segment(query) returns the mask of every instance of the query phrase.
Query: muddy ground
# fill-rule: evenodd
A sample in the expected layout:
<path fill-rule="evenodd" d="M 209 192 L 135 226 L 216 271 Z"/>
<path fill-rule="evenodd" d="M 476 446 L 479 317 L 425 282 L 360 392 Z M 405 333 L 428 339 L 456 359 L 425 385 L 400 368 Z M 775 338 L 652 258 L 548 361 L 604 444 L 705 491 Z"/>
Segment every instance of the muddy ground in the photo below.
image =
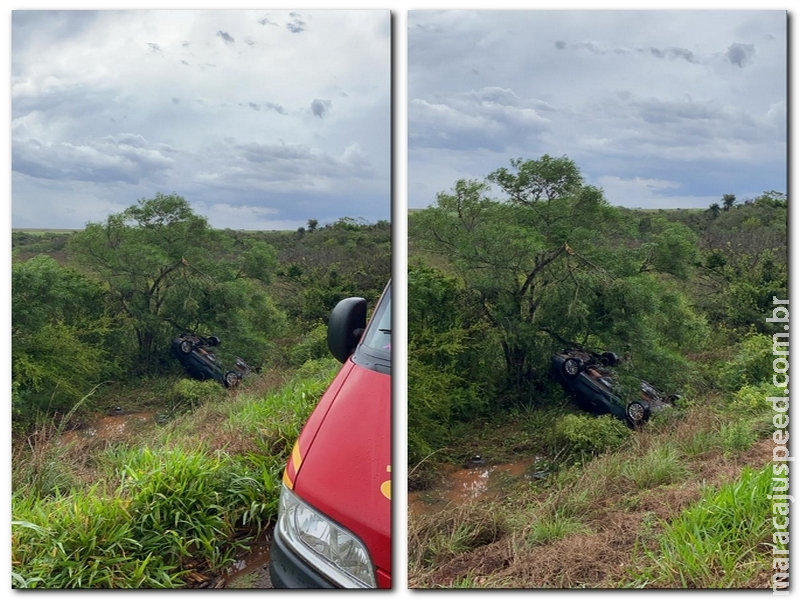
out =
<path fill-rule="evenodd" d="M 654 536 L 641 535 L 646 528 L 656 531 L 660 519 L 668 520 L 677 517 L 681 512 L 700 499 L 702 485 L 717 486 L 736 478 L 745 466 L 760 468 L 771 460 L 772 439 L 764 439 L 755 443 L 749 450 L 734 456 L 710 452 L 697 456 L 690 466 L 693 476 L 678 485 L 660 486 L 637 495 L 635 501 L 631 501 L 630 490 L 611 490 L 588 519 L 589 532 L 570 534 L 557 541 L 537 546 L 523 552 L 513 544 L 512 535 L 502 535 L 495 541 L 460 554 L 425 572 L 409 574 L 409 588 L 451 587 L 473 581 L 472 587 L 535 588 L 600 588 L 619 587 L 620 583 L 630 580 L 631 558 L 645 547 L 655 551 Z M 764 574 L 745 587 L 768 588 L 769 576 L 766 565 Z M 415 503 L 408 518 L 413 519 L 415 511 L 424 510 L 420 497 L 411 495 Z M 432 511 L 438 508 L 435 502 L 428 505 Z M 454 487 L 447 487 L 451 500 Z"/>

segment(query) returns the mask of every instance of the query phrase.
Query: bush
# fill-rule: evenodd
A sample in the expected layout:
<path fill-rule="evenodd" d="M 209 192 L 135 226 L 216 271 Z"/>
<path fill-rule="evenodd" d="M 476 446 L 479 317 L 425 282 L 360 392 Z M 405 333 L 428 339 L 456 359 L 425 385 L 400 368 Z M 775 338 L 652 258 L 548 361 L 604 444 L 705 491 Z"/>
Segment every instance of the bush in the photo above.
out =
<path fill-rule="evenodd" d="M 292 366 L 300 366 L 310 360 L 322 359 L 329 356 L 329 352 L 327 344 L 327 327 L 323 324 L 319 324 L 312 329 L 296 344 L 289 351 L 289 361 Z"/>
<path fill-rule="evenodd" d="M 725 453 L 747 450 L 751 447 L 758 437 L 750 421 L 746 420 L 723 424 L 720 429 L 719 434 L 719 443 Z"/>
<path fill-rule="evenodd" d="M 763 382 L 758 384 L 749 384 L 745 385 L 736 392 L 730 402 L 729 407 L 737 412 L 746 412 L 754 414 L 758 414 L 766 412 L 772 413 L 772 406 L 765 400 L 769 397 L 784 397 L 783 388 L 778 388 L 769 382 Z"/>
<path fill-rule="evenodd" d="M 772 380 L 773 371 L 772 338 L 766 335 L 753 333 L 746 336 L 737 346 L 737 351 L 733 358 L 720 365 L 718 371 L 718 385 L 725 390 L 734 391 L 748 385 L 757 385 L 763 382 Z"/>
<path fill-rule="evenodd" d="M 174 384 L 173 389 L 173 401 L 175 406 L 186 404 L 192 409 L 207 401 L 222 399 L 225 395 L 225 390 L 216 380 L 207 380 L 201 381 L 189 379 L 181 379 Z"/>
<path fill-rule="evenodd" d="M 629 438 L 631 432 L 624 423 L 610 415 L 603 415 L 599 417 L 594 417 L 589 415 L 569 414 L 559 420 L 556 425 L 557 434 L 577 453 L 599 454 L 604 451 L 617 448 Z"/>

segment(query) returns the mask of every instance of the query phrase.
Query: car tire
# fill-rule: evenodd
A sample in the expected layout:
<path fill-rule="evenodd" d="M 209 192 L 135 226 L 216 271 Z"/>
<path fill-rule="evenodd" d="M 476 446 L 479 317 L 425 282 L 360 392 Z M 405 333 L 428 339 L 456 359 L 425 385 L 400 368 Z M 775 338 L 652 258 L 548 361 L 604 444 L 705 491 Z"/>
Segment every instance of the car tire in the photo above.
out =
<path fill-rule="evenodd" d="M 626 416 L 629 423 L 633 428 L 639 428 L 649 419 L 650 413 L 649 406 L 647 403 L 639 401 L 633 401 L 626 406 Z"/>
<path fill-rule="evenodd" d="M 604 352 L 601 356 L 601 361 L 604 365 L 612 367 L 618 365 L 620 361 L 619 357 L 616 353 L 612 352 Z"/>
<path fill-rule="evenodd" d="M 226 388 L 232 388 L 238 385 L 239 381 L 239 376 L 233 371 L 229 371 L 225 373 L 224 380 L 224 384 Z"/>
<path fill-rule="evenodd" d="M 220 338 L 216 336 L 211 336 L 206 339 L 208 345 L 211 346 L 218 346 L 221 342 Z"/>
<path fill-rule="evenodd" d="M 562 372 L 565 378 L 571 380 L 577 378 L 583 369 L 584 365 L 581 359 L 570 357 L 565 360 L 562 365 Z"/>
<path fill-rule="evenodd" d="M 188 340 L 182 340 L 179 345 L 179 349 L 182 354 L 187 355 L 191 354 L 194 348 L 194 344 Z"/>

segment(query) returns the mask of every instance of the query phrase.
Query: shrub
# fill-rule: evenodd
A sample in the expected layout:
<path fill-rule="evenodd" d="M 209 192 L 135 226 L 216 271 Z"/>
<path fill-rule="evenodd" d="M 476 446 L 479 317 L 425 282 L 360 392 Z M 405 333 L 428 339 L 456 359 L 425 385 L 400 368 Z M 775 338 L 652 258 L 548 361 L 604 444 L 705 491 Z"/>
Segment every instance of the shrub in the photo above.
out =
<path fill-rule="evenodd" d="M 725 452 L 738 451 L 742 451 L 750 448 L 757 438 L 757 434 L 753 429 L 751 422 L 748 420 L 742 420 L 724 424 L 720 427 L 719 436 L 720 445 Z"/>
<path fill-rule="evenodd" d="M 557 434 L 567 442 L 575 452 L 580 453 L 598 454 L 604 451 L 617 448 L 629 438 L 631 432 L 625 424 L 610 415 L 603 415 L 599 417 L 595 417 L 588 415 L 568 414 L 558 421 L 556 425 Z"/>
<path fill-rule="evenodd" d="M 747 384 L 736 391 L 731 400 L 729 407 L 736 412 L 747 412 L 753 414 L 760 414 L 766 412 L 772 413 L 772 406 L 765 399 L 769 397 L 779 397 L 784 396 L 783 392 L 783 388 L 778 388 L 771 383 L 767 381 L 755 384 Z"/>
<path fill-rule="evenodd" d="M 207 401 L 222 399 L 225 395 L 225 390 L 219 383 L 214 380 L 207 380 L 201 381 L 189 379 L 181 379 L 174 384 L 173 389 L 173 400 L 175 405 L 179 406 L 187 403 L 189 407 L 194 408 Z"/>
<path fill-rule="evenodd" d="M 327 327 L 323 324 L 318 324 L 301 338 L 302 339 L 289 350 L 289 361 L 292 366 L 300 366 L 310 360 L 323 359 L 329 356 L 329 352 L 327 344 Z"/>
<path fill-rule="evenodd" d="M 718 370 L 718 385 L 722 388 L 730 391 L 734 391 L 749 385 L 758 385 L 762 382 L 771 381 L 773 373 L 772 338 L 766 335 L 753 333 L 746 336 L 737 346 L 737 350 L 733 358 L 722 364 Z"/>

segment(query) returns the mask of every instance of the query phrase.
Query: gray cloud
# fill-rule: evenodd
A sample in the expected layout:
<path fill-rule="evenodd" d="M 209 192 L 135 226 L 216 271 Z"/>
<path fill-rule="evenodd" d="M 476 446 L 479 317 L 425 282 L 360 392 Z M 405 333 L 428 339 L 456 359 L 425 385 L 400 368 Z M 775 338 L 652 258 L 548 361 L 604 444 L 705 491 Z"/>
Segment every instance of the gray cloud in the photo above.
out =
<path fill-rule="evenodd" d="M 700 64 L 700 62 L 690 50 L 683 48 L 670 47 L 668 48 L 661 48 L 652 47 L 644 49 L 637 49 L 638 52 L 643 53 L 647 53 L 658 58 L 665 59 L 682 59 L 694 64 Z"/>
<path fill-rule="evenodd" d="M 521 99 L 510 89 L 491 86 L 454 95 L 442 95 L 429 99 L 413 98 L 409 105 L 409 146 L 456 149 L 461 148 L 482 148 L 500 151 L 548 129 L 548 120 L 539 114 L 539 108 L 552 109 L 545 103 Z"/>
<path fill-rule="evenodd" d="M 12 217 L 15 227 L 80 227 L 160 191 L 182 195 L 214 224 L 238 228 L 287 227 L 295 229 L 309 218 L 332 221 L 346 214 L 374 221 L 390 215 L 390 20 L 387 11 L 311 11 L 307 13 L 198 10 L 71 11 L 67 14 L 44 10 L 12 12 L 13 47 L 11 78 L 12 136 Z M 222 43 L 231 44 L 239 42 L 242 52 L 221 52 Z M 172 49 L 179 53 L 173 60 L 163 60 Z M 285 23 L 306 34 L 294 35 Z"/>
<path fill-rule="evenodd" d="M 285 108 L 279 104 L 274 103 L 270 102 L 265 102 L 261 104 L 253 102 L 248 102 L 247 106 L 256 111 L 260 111 L 262 108 L 269 111 L 273 111 L 279 114 L 284 115 L 288 115 L 288 114 Z"/>
<path fill-rule="evenodd" d="M 565 40 L 557 40 L 554 45 L 558 50 L 577 49 L 582 49 L 587 50 L 593 54 L 601 56 L 606 55 L 629 55 L 635 53 L 641 55 L 670 60 L 681 59 L 694 64 L 700 64 L 700 60 L 695 55 L 692 51 L 685 48 L 675 47 L 657 47 L 653 46 L 645 47 L 638 47 L 633 49 L 622 46 L 615 46 L 609 48 L 595 42 L 585 41 L 568 44 Z"/>
<path fill-rule="evenodd" d="M 327 111 L 331 108 L 331 104 L 330 100 L 326 100 L 314 99 L 311 103 L 310 107 L 312 114 L 318 117 L 322 118 Z"/>
<path fill-rule="evenodd" d="M 741 68 L 743 68 L 753 61 L 755 54 L 755 47 L 753 44 L 733 43 L 728 48 L 725 55 L 726 59 L 731 63 Z"/>
<path fill-rule="evenodd" d="M 142 136 L 134 134 L 122 134 L 98 139 L 90 139 L 80 143 L 44 143 L 34 139 L 15 140 L 12 146 L 12 170 L 32 177 L 65 181 L 115 182 L 136 183 L 146 177 L 152 177 L 155 172 L 168 170 L 175 162 L 163 153 L 168 148 L 150 145 Z"/>
<path fill-rule="evenodd" d="M 306 23 L 298 13 L 290 13 L 289 15 L 292 20 L 286 24 L 286 28 L 293 33 L 299 33 L 305 31 Z"/>
<path fill-rule="evenodd" d="M 267 144 L 249 143 L 231 147 L 235 152 L 240 153 L 245 162 L 234 159 L 237 167 L 233 175 L 246 177 L 257 173 L 267 186 L 273 186 L 280 182 L 292 181 L 303 188 L 307 182 L 326 180 L 332 181 L 347 180 L 352 178 L 367 179 L 374 177 L 375 170 L 365 153 L 355 146 L 347 147 L 339 157 L 303 145 L 291 144 Z"/>
<path fill-rule="evenodd" d="M 437 192 L 449 189 L 458 178 L 481 178 L 516 157 L 537 158 L 544 154 L 573 158 L 590 184 L 609 183 L 612 202 L 649 206 L 708 206 L 707 198 L 731 192 L 743 197 L 786 186 L 786 16 L 784 11 L 470 11 L 413 11 L 409 12 L 408 73 L 408 206 L 423 207 L 434 201 Z M 731 40 L 775 40 L 759 46 L 756 62 L 754 47 L 747 43 L 731 44 Z M 729 64 L 748 68 L 744 79 Z"/>
<path fill-rule="evenodd" d="M 280 114 L 284 115 L 288 114 L 284 108 L 284 107 L 279 104 L 268 102 L 264 103 L 264 107 L 268 109 L 268 110 L 272 110 Z"/>
<path fill-rule="evenodd" d="M 231 44 L 235 43 L 235 41 L 233 37 L 226 32 L 220 30 L 219 29 L 215 35 L 223 39 L 223 42 L 224 40 L 226 44 Z"/>

